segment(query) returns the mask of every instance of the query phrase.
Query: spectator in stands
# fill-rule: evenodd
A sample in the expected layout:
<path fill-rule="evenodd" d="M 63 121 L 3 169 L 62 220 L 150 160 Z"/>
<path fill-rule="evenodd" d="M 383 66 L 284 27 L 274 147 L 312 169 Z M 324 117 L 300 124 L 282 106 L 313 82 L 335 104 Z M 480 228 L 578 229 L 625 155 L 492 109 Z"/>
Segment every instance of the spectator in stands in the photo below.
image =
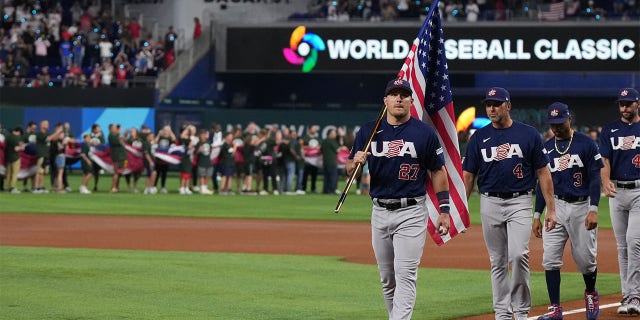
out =
<path fill-rule="evenodd" d="M 74 62 L 68 70 L 64 77 L 63 83 L 63 87 L 73 86 L 77 86 L 84 87 L 86 84 L 86 78 L 81 67 L 76 63 Z"/>
<path fill-rule="evenodd" d="M 167 32 L 164 37 L 164 46 L 166 53 L 175 49 L 175 44 L 177 40 L 178 36 L 178 34 L 174 31 L 174 27 L 170 25 Z"/>
<path fill-rule="evenodd" d="M 194 17 L 194 26 L 193 39 L 196 39 L 201 36 L 202 32 L 202 27 L 200 21 L 198 17 Z"/>
<path fill-rule="evenodd" d="M 91 83 L 93 88 L 96 88 L 100 86 L 101 82 L 101 78 L 102 76 L 100 64 L 95 64 L 91 74 L 90 77 Z"/>
<path fill-rule="evenodd" d="M 51 45 L 50 41 L 46 37 L 44 34 L 41 34 L 34 43 L 35 53 L 35 65 L 42 67 L 48 64 L 47 55 L 48 57 L 48 49 Z"/>
<path fill-rule="evenodd" d="M 101 85 L 108 87 L 112 86 L 112 82 L 114 75 L 114 67 L 112 63 L 110 58 L 106 58 L 103 62 L 100 69 L 101 81 Z"/>
<path fill-rule="evenodd" d="M 15 71 L 16 66 L 14 60 L 13 55 L 8 55 L 6 61 L 0 64 L 0 78 L 2 78 L 4 83 L 5 81 L 8 86 L 15 86 L 14 80 L 16 69 Z"/>
<path fill-rule="evenodd" d="M 392 3 L 386 2 L 382 4 L 381 5 L 381 12 L 382 20 L 387 21 L 391 21 L 396 19 L 398 15 L 398 14 L 395 7 Z"/>
<path fill-rule="evenodd" d="M 135 56 L 134 65 L 134 71 L 136 75 L 144 75 L 147 73 L 148 69 L 147 61 L 146 57 L 142 52 L 138 52 Z"/>
<path fill-rule="evenodd" d="M 132 47 L 136 49 L 136 50 L 140 48 L 141 30 L 142 28 L 137 19 L 127 19 L 127 22 L 125 22 L 125 26 L 128 26 L 130 37 L 131 35 L 132 43 Z"/>
<path fill-rule="evenodd" d="M 15 65 L 16 65 L 14 74 L 14 78 L 13 78 L 15 86 L 24 86 L 26 80 L 28 76 L 28 73 L 30 66 L 28 59 L 23 55 L 22 51 L 16 51 L 15 58 Z"/>
<path fill-rule="evenodd" d="M 47 28 L 49 33 L 53 38 L 52 38 L 54 42 L 59 42 L 61 39 L 60 32 L 60 28 L 62 20 L 61 7 L 52 8 L 48 9 L 46 21 Z"/>
<path fill-rule="evenodd" d="M 25 53 L 25 57 L 29 58 L 33 56 L 33 51 L 34 43 L 36 39 L 36 35 L 32 28 L 31 24 L 27 24 L 26 27 L 20 38 L 22 39 L 24 46 Z"/>
<path fill-rule="evenodd" d="M 51 76 L 49 72 L 49 67 L 47 66 L 43 66 L 40 71 L 37 75 L 36 80 L 31 83 L 35 87 L 39 87 L 50 86 L 51 82 Z"/>
<path fill-rule="evenodd" d="M 133 68 L 132 67 L 128 61 L 124 61 L 117 65 L 115 78 L 116 76 L 116 86 L 119 88 L 128 88 L 128 80 L 130 77 Z"/>
<path fill-rule="evenodd" d="M 65 36 L 62 40 L 59 45 L 59 52 L 61 60 L 61 66 L 65 68 L 69 68 L 71 66 L 73 58 L 73 54 L 72 49 L 73 51 L 72 42 L 71 44 L 70 39 Z"/>
<path fill-rule="evenodd" d="M 466 18 L 467 22 L 477 22 L 480 11 L 479 7 L 476 2 L 475 0 L 468 0 L 466 5 L 465 8 Z"/>
<path fill-rule="evenodd" d="M 105 61 L 107 59 L 111 59 L 113 56 L 112 50 L 113 48 L 113 43 L 111 42 L 110 41 L 108 36 L 103 32 L 100 36 L 100 40 L 98 44 L 100 51 L 100 57 L 101 61 Z"/>
<path fill-rule="evenodd" d="M 77 35 L 72 41 L 72 51 L 73 63 L 74 63 L 81 68 L 83 64 L 83 60 L 85 55 L 85 47 L 82 39 L 82 35 Z"/>

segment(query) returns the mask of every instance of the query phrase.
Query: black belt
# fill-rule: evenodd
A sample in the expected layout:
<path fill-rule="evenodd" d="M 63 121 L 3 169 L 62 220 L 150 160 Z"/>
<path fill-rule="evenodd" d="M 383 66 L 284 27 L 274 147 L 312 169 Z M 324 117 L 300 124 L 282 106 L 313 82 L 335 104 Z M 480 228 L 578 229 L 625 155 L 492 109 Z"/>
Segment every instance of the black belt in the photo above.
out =
<path fill-rule="evenodd" d="M 586 201 L 588 198 L 588 196 L 579 196 L 561 195 L 557 195 L 556 197 L 559 199 L 569 203 L 579 202 Z"/>
<path fill-rule="evenodd" d="M 531 191 L 522 191 L 518 192 L 487 192 L 483 193 L 484 195 L 492 197 L 497 197 L 503 199 L 510 199 L 515 198 L 519 196 L 530 194 Z"/>
<path fill-rule="evenodd" d="M 402 208 L 402 203 L 400 200 L 396 200 L 387 202 L 382 202 L 378 199 L 377 198 L 376 203 L 377 205 L 384 208 L 389 211 L 393 211 Z M 416 199 L 412 198 L 408 198 L 406 202 L 406 206 L 404 207 L 409 207 L 417 204 L 418 202 Z"/>
<path fill-rule="evenodd" d="M 634 189 L 639 187 L 636 185 L 636 181 L 632 181 L 624 182 L 619 181 L 616 183 L 616 187 L 624 189 Z"/>

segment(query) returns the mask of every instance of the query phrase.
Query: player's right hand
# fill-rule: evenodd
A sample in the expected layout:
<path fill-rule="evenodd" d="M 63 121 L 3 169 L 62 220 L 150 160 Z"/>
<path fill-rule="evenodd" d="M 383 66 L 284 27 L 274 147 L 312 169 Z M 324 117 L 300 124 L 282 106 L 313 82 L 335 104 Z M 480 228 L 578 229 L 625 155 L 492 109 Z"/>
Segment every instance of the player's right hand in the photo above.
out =
<path fill-rule="evenodd" d="M 606 196 L 611 198 L 615 198 L 616 192 L 613 182 L 609 181 L 602 183 L 602 191 L 605 195 Z"/>
<path fill-rule="evenodd" d="M 540 220 L 541 219 L 535 219 L 534 217 L 533 222 L 532 231 L 535 236 L 535 237 L 540 238 L 542 237 L 542 224 Z"/>
<path fill-rule="evenodd" d="M 372 154 L 369 152 L 358 151 L 354 156 L 353 160 L 355 164 L 356 163 L 364 164 L 365 163 L 368 156 Z"/>

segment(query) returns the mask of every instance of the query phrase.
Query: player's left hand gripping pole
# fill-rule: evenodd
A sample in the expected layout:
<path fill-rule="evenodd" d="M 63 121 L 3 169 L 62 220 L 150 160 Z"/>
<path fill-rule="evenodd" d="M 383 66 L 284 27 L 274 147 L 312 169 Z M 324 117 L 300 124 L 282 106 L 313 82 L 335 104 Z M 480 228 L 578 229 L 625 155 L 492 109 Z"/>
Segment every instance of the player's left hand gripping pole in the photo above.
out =
<path fill-rule="evenodd" d="M 362 166 L 362 163 L 357 163 L 352 173 L 349 177 L 348 181 L 343 192 L 342 193 L 334 211 L 334 213 L 339 213 L 340 210 L 355 179 L 358 173 Z M 369 149 L 374 136 L 378 130 L 379 126 L 383 119 L 385 115 L 387 109 L 386 104 L 380 113 L 376 122 L 371 132 L 367 142 L 361 151 L 366 153 Z"/>

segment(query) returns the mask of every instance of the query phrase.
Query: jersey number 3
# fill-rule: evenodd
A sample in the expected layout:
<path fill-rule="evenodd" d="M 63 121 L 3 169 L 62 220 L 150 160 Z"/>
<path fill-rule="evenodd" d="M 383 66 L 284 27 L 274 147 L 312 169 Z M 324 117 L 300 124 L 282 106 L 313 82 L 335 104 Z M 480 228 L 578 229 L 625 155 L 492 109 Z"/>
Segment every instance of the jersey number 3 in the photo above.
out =
<path fill-rule="evenodd" d="M 400 168 L 398 178 L 401 180 L 408 180 L 415 181 L 417 178 L 418 173 L 420 168 L 419 164 L 408 164 L 404 163 L 400 165 Z"/>

